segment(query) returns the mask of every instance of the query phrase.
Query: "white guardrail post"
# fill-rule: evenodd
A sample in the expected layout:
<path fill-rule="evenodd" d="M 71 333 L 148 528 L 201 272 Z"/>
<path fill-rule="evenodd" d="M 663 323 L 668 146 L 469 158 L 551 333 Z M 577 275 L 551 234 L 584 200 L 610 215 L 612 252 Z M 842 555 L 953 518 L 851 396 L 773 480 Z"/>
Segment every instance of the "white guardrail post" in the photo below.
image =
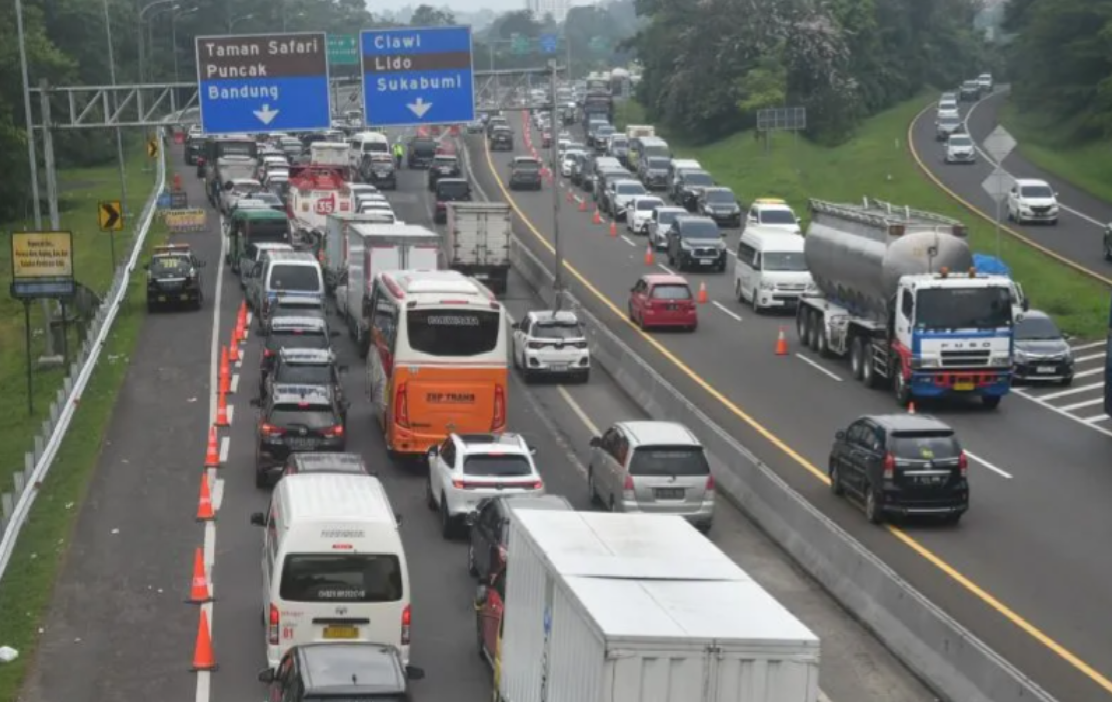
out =
<path fill-rule="evenodd" d="M 166 143 L 164 130 L 160 130 L 161 147 L 157 161 L 155 185 L 139 217 L 131 253 L 123 265 L 116 270 L 112 283 L 88 329 L 86 337 L 76 359 L 50 407 L 49 415 L 43 423 L 42 430 L 34 439 L 34 449 L 25 453 L 24 468 L 13 475 L 14 492 L 1 492 L 0 501 L 0 581 L 5 573 L 19 535 L 30 513 L 40 486 L 45 479 L 64 440 L 83 393 L 96 367 L 106 340 L 126 296 L 131 275 L 142 252 L 157 210 L 157 198 L 166 185 Z M 171 123 L 177 116 L 169 115 L 166 122 Z"/>

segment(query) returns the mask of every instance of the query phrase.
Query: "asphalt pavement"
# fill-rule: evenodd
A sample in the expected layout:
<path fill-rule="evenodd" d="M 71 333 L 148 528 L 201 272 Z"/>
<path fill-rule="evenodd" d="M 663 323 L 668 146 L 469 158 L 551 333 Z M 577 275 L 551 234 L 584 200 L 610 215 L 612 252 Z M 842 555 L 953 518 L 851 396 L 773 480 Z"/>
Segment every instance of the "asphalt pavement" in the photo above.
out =
<path fill-rule="evenodd" d="M 994 413 L 975 406 L 920 407 L 954 424 L 971 456 L 972 508 L 958 529 L 912 524 L 899 529 L 871 528 L 855 508 L 831 496 L 821 479 L 834 432 L 862 414 L 899 411 L 890 395 L 854 384 L 843 365 L 819 358 L 795 342 L 792 317 L 757 315 L 734 299 L 731 274 L 687 275 L 694 288 L 706 283 L 710 302 L 700 308 L 700 329 L 696 334 L 640 333 L 624 321 L 628 290 L 640 274 L 665 271 L 661 254 L 647 267 L 644 240 L 594 224 L 562 195 L 559 218 L 566 260 L 575 270 L 568 281 L 580 300 L 692 400 L 833 519 L 989 645 L 1062 700 L 1081 701 L 1108 697 L 1110 634 L 1104 624 L 1110 583 L 1107 495 L 1110 489 L 1109 429 L 1022 397 L 1010 397 Z M 551 263 L 552 195 L 548 188 L 541 193 L 517 192 L 511 195 L 519 213 L 519 237 L 542 259 Z M 471 137 L 469 150 L 479 181 L 499 199 L 508 197 L 496 180 L 507 172 L 508 155 L 488 155 L 480 138 Z M 780 328 L 791 338 L 789 357 L 775 357 L 774 344 Z M 521 125 L 512 117 L 521 145 Z"/>
<path fill-rule="evenodd" d="M 1003 225 L 1069 261 L 1108 280 L 1111 276 L 1111 263 L 1104 259 L 1103 233 L 1111 218 L 1111 206 L 1026 160 L 1018 149 L 1014 149 L 1001 166 L 1013 178 L 1038 178 L 1048 181 L 1058 193 L 1060 205 L 1060 217 L 1057 225 L 1007 223 L 1005 214 L 1006 208 L 1001 204 L 1001 221 Z M 984 148 L 985 139 L 998 125 L 997 114 L 1005 99 L 1006 91 L 999 90 L 975 103 L 961 103 L 960 108 L 969 132 L 978 146 L 978 158 L 974 164 L 944 164 L 943 159 L 943 145 L 935 140 L 935 106 L 929 106 L 913 123 L 910 133 L 912 149 L 924 167 L 949 190 L 966 204 L 976 209 L 992 222 L 996 219 L 998 205 L 982 185 L 998 165 Z"/>

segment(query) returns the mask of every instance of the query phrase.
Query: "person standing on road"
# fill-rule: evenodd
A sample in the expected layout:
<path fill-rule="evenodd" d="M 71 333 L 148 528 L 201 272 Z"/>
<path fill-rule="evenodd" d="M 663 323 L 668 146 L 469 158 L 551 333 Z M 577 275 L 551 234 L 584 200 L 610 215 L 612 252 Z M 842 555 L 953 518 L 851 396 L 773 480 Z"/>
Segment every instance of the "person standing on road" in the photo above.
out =
<path fill-rule="evenodd" d="M 400 140 L 394 144 L 393 150 L 397 170 L 403 166 L 402 165 L 404 153 L 404 146 Z"/>

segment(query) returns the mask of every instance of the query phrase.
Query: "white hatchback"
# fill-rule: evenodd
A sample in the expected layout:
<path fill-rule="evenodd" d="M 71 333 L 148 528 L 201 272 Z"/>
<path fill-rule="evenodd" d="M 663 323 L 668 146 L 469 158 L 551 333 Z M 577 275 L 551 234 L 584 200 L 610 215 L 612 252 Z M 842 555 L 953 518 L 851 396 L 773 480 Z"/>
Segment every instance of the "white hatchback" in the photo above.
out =
<path fill-rule="evenodd" d="M 653 218 L 654 209 L 665 206 L 665 202 L 661 198 L 654 196 L 641 196 L 635 198 L 631 204 L 626 208 L 625 215 L 626 228 L 629 232 L 641 235 L 648 234 L 650 222 Z"/>
<path fill-rule="evenodd" d="M 545 486 L 533 460 L 534 449 L 518 434 L 458 434 L 452 433 L 441 445 L 431 447 L 427 453 L 428 473 L 426 484 L 426 499 L 429 509 L 439 513 L 442 535 L 446 539 L 452 538 L 467 517 L 484 498 L 519 494 L 544 495 Z"/>

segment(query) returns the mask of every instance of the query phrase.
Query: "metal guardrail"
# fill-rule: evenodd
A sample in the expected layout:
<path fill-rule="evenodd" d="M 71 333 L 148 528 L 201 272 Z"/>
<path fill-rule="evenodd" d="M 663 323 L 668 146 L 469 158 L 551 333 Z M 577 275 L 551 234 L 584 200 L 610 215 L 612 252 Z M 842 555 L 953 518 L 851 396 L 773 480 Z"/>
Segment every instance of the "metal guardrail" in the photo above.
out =
<path fill-rule="evenodd" d="M 77 359 L 71 365 L 68 373 L 50 406 L 48 417 L 35 437 L 33 450 L 25 453 L 23 470 L 14 474 L 14 491 L 0 494 L 0 581 L 5 573 L 19 535 L 29 515 L 40 488 L 50 470 L 67 433 L 82 396 L 99 361 L 106 340 L 126 296 L 131 275 L 136 266 L 157 210 L 157 196 L 166 186 L 165 142 L 157 160 L 155 185 L 139 217 L 132 250 L 127 260 L 117 269 L 111 285 L 90 325 Z M 165 121 L 172 122 L 176 116 L 172 114 Z"/>

